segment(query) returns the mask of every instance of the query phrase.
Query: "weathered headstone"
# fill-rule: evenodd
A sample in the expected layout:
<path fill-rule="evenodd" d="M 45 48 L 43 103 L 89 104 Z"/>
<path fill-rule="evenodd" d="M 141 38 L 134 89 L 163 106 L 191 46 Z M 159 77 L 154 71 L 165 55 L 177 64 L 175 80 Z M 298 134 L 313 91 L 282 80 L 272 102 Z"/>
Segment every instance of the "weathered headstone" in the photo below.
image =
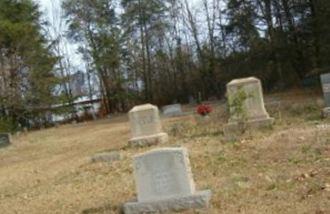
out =
<path fill-rule="evenodd" d="M 170 117 L 179 116 L 183 115 L 181 104 L 173 104 L 171 105 L 167 105 L 162 107 L 163 116 L 164 115 Z"/>
<path fill-rule="evenodd" d="M 124 210 L 125 214 L 150 213 L 174 212 L 190 209 L 208 208 L 211 195 L 211 190 L 201 191 L 196 191 L 193 179 L 187 150 L 184 148 L 161 148 L 139 155 L 134 158 L 134 171 L 137 193 L 137 202 L 129 202 L 124 205 Z"/>
<path fill-rule="evenodd" d="M 244 128 L 263 127 L 268 127 L 272 125 L 275 120 L 269 116 L 265 108 L 264 104 L 262 88 L 260 80 L 254 77 L 238 79 L 233 80 L 227 84 L 227 93 L 229 108 L 230 117 L 228 123 L 224 128 L 224 132 L 228 134 L 232 132 L 236 132 L 242 128 L 242 123 L 244 126 Z"/>
<path fill-rule="evenodd" d="M 167 133 L 163 132 L 159 115 L 159 111 L 157 107 L 153 105 L 149 104 L 142 105 L 136 106 L 131 110 L 129 112 L 129 118 L 130 122 L 131 130 L 133 137 L 129 140 L 129 144 L 133 146 L 141 146 L 150 145 L 167 142 L 168 141 L 168 137 Z"/>
<path fill-rule="evenodd" d="M 0 133 L 0 148 L 6 146 L 8 146 L 10 143 L 10 135 L 7 133 Z"/>
<path fill-rule="evenodd" d="M 326 117 L 330 116 L 330 73 L 325 73 L 327 74 L 322 74 L 321 77 L 322 91 L 323 89 L 324 98 L 326 107 L 323 110 L 323 115 Z"/>

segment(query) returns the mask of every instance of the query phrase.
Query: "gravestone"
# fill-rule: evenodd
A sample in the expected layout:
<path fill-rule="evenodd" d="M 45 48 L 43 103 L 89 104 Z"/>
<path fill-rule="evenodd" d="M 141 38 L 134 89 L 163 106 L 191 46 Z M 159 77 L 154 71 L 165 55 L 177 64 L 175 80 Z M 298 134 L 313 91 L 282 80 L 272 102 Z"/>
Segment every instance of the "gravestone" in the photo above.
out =
<path fill-rule="evenodd" d="M 179 116 L 183 115 L 181 104 L 173 104 L 171 105 L 167 105 L 162 107 L 163 116 L 164 115 L 170 117 Z"/>
<path fill-rule="evenodd" d="M 0 148 L 3 147 L 8 146 L 10 143 L 10 135 L 7 133 L 0 133 Z"/>
<path fill-rule="evenodd" d="M 229 134 L 233 132 L 241 132 L 243 129 L 250 128 L 269 127 L 273 125 L 274 119 L 270 117 L 265 108 L 263 96 L 262 88 L 260 80 L 254 77 L 248 77 L 250 78 L 235 79 L 227 84 L 227 93 L 229 108 L 230 117 L 228 122 L 229 123 L 225 125 L 224 130 L 225 134 Z"/>
<path fill-rule="evenodd" d="M 321 80 L 322 88 L 324 96 L 325 104 L 326 105 L 324 109 L 323 110 L 323 114 L 325 117 L 329 117 L 330 115 L 330 73 L 326 73 L 328 74 L 322 74 L 321 76 Z"/>
<path fill-rule="evenodd" d="M 196 191 L 193 179 L 187 150 L 184 148 L 160 148 L 134 157 L 134 171 L 137 193 L 137 202 L 129 202 L 124 205 L 124 214 L 150 213 L 176 212 L 188 209 L 193 209 L 208 208 L 211 193 L 209 190 L 201 191 Z"/>
<path fill-rule="evenodd" d="M 129 117 L 132 135 L 133 137 L 129 140 L 129 144 L 133 146 L 141 146 L 152 145 L 160 143 L 168 142 L 168 137 L 167 133 L 163 132 L 159 115 L 159 111 L 157 107 L 153 105 L 149 104 L 145 104 L 143 105 L 136 106 L 131 110 L 129 112 Z"/>

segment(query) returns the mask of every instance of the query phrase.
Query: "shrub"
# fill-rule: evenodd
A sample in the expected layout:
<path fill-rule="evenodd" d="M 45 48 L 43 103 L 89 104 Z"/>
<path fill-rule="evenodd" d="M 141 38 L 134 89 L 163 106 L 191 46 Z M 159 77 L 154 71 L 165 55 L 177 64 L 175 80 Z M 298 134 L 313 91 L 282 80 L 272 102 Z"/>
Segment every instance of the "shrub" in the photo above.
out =
<path fill-rule="evenodd" d="M 18 125 L 18 124 L 11 119 L 9 118 L 1 118 L 0 116 L 0 132 L 11 132 L 16 130 Z"/>

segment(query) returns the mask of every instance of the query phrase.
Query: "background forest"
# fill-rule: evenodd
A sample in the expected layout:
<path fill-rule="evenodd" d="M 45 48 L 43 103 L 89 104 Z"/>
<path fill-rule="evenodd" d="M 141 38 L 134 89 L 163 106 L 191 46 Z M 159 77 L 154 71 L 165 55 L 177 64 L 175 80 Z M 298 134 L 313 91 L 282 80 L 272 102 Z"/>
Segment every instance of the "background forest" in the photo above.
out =
<path fill-rule="evenodd" d="M 46 124 L 46 113 L 53 110 L 52 106 L 73 103 L 76 98 L 72 91 L 69 76 L 80 71 L 71 66 L 70 57 L 61 44 L 65 38 L 77 46 L 82 57 L 83 71 L 86 77 L 85 86 L 91 99 L 97 90 L 103 103 L 103 110 L 108 113 L 127 111 L 135 103 L 150 102 L 160 105 L 176 102 L 187 103 L 192 97 L 206 99 L 213 97 L 222 98 L 225 94 L 225 84 L 236 77 L 254 76 L 261 78 L 265 91 L 276 91 L 310 84 L 314 77 L 329 71 L 330 61 L 330 1 L 326 0 L 129 0 L 62 0 L 60 17 L 56 24 L 43 21 L 40 6 L 32 0 L 0 0 L 0 129 L 13 130 L 33 124 Z M 65 110 L 74 114 L 74 110 L 68 106 Z M 61 31 L 59 25 L 67 26 L 65 31 Z"/>

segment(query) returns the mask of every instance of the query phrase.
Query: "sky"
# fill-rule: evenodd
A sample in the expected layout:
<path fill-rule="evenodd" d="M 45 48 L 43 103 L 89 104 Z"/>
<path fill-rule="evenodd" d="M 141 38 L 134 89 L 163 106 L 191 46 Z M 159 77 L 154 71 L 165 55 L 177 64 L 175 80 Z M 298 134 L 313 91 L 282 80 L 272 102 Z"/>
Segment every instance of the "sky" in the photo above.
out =
<path fill-rule="evenodd" d="M 59 23 L 60 17 L 61 19 L 61 13 L 64 11 L 61 11 L 61 2 L 64 0 L 32 0 L 34 1 L 40 5 L 40 9 L 43 15 L 43 19 L 47 20 L 51 25 L 51 26 L 55 27 L 56 31 L 53 31 L 55 30 L 50 29 L 50 33 L 53 34 L 52 39 L 56 38 L 56 32 L 61 32 L 65 37 L 65 32 L 67 29 L 67 25 L 66 27 L 65 22 Z M 70 41 L 64 38 L 63 45 L 62 43 L 63 48 L 62 48 L 66 54 L 65 54 L 69 60 L 70 59 L 71 63 L 73 66 L 75 71 L 80 70 L 84 71 L 85 70 L 85 66 L 82 59 L 81 55 L 77 52 L 78 44 L 74 44 Z M 200 0 L 189 0 L 189 3 L 192 3 L 193 8 L 198 10 L 198 5 L 201 3 Z M 203 24 L 202 26 L 199 27 L 203 27 Z"/>
<path fill-rule="evenodd" d="M 79 70 L 84 70 L 84 66 L 83 61 L 81 58 L 81 56 L 77 51 L 78 45 L 73 43 L 65 38 L 65 32 L 67 31 L 67 27 L 64 21 L 60 22 L 61 14 L 62 13 L 61 8 L 61 1 L 63 0 L 33 0 L 40 5 L 40 10 L 42 13 L 42 19 L 48 21 L 52 27 L 48 30 L 51 35 L 52 39 L 56 38 L 58 34 L 55 32 L 59 32 L 64 36 L 63 39 L 62 45 L 63 53 L 64 51 L 69 59 L 74 68 L 72 69 L 76 71 Z"/>
<path fill-rule="evenodd" d="M 68 65 L 66 70 L 72 75 L 77 73 L 79 71 L 86 73 L 86 65 L 83 60 L 81 54 L 79 54 L 77 50 L 78 50 L 79 44 L 76 44 L 66 38 L 66 32 L 68 28 L 63 17 L 63 10 L 61 10 L 61 4 L 62 0 L 32 0 L 39 4 L 42 15 L 41 19 L 49 22 L 48 32 L 47 34 L 51 36 L 50 40 L 53 40 L 59 36 L 57 35 L 62 35 L 62 41 L 60 45 L 62 53 L 61 55 L 64 56 L 62 62 L 64 66 Z M 98 84 L 92 84 L 92 89 L 94 94 L 97 94 L 99 90 L 98 88 Z M 74 91 L 75 88 L 81 88 L 81 82 L 70 86 L 72 86 Z M 97 78 L 93 75 L 91 81 L 97 82 Z M 89 98 L 85 97 L 81 97 L 78 101 L 82 101 Z M 83 85 L 87 87 L 87 83 Z M 87 81 L 86 76 L 84 81 Z M 82 89 L 86 91 L 86 88 Z"/>
<path fill-rule="evenodd" d="M 51 6 L 51 1 L 58 1 L 56 0 L 33 0 L 36 2 L 40 4 L 41 6 L 46 8 Z"/>

